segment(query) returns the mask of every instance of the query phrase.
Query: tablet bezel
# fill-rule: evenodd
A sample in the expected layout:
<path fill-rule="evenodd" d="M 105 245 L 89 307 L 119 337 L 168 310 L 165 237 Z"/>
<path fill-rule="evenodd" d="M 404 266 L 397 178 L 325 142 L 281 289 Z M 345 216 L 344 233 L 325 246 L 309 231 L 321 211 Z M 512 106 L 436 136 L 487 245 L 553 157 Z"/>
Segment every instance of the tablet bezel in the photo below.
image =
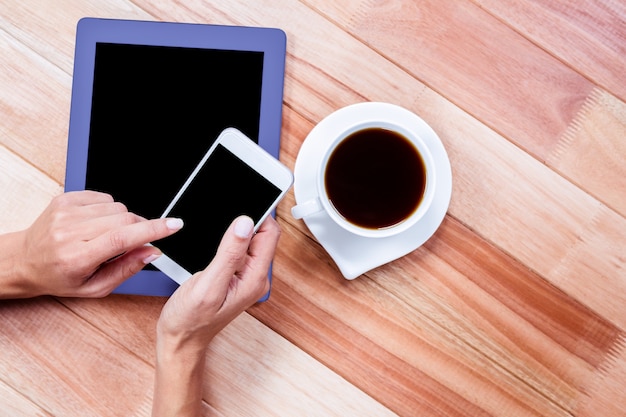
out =
<path fill-rule="evenodd" d="M 95 63 L 96 43 L 103 43 L 210 49 L 237 51 L 263 52 L 263 67 L 258 144 L 274 157 L 278 157 L 282 114 L 286 44 L 286 35 L 282 30 L 274 28 L 235 26 L 149 21 L 89 18 L 82 18 L 77 25 L 66 169 L 65 191 L 85 190 L 87 169 L 90 125 Z M 119 293 L 164 296 L 170 295 L 179 286 L 162 272 L 143 270 L 129 279 L 113 292 Z"/>

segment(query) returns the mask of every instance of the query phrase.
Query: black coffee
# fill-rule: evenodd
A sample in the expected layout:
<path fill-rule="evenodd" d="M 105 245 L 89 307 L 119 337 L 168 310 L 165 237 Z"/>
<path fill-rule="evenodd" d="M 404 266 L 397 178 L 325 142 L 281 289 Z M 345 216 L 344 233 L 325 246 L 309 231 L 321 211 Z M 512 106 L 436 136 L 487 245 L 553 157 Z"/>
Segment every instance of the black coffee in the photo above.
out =
<path fill-rule="evenodd" d="M 352 133 L 336 147 L 329 159 L 324 177 L 326 191 L 333 206 L 347 221 L 364 228 L 375 229 L 387 228 L 403 221 L 415 211 L 424 195 L 426 180 L 425 166 L 421 156 L 412 143 L 402 135 L 382 128 L 369 128 Z"/>

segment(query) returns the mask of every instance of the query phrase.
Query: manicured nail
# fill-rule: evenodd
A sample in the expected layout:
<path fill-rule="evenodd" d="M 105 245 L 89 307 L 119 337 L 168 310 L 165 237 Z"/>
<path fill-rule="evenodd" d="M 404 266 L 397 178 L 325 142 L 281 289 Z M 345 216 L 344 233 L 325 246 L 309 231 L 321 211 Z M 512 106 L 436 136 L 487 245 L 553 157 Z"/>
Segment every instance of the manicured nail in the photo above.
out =
<path fill-rule="evenodd" d="M 176 218 L 171 218 L 166 220 L 166 224 L 169 229 L 172 230 L 178 230 L 182 228 L 184 223 L 183 223 L 182 219 Z"/>
<path fill-rule="evenodd" d="M 244 216 L 239 218 L 235 224 L 234 231 L 236 235 L 242 238 L 247 238 L 251 233 L 254 227 L 254 222 L 250 217 Z"/>
<path fill-rule="evenodd" d="M 152 254 L 147 257 L 143 259 L 143 263 L 147 265 L 161 256 L 161 253 L 157 254 Z"/>

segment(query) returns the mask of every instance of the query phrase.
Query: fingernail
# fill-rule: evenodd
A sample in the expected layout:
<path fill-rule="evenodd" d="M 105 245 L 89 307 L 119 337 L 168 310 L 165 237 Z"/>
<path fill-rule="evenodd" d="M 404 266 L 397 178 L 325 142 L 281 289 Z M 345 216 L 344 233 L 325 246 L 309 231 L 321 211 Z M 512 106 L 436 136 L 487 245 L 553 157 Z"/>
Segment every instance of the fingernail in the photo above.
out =
<path fill-rule="evenodd" d="M 143 259 L 143 263 L 147 265 L 148 264 L 155 260 L 161 256 L 160 252 L 159 254 L 152 254 L 147 257 Z"/>
<path fill-rule="evenodd" d="M 237 220 L 236 225 L 235 223 L 234 231 L 236 235 L 242 238 L 247 238 L 251 233 L 254 227 L 254 223 L 253 223 L 252 219 L 246 216 L 243 216 Z"/>
<path fill-rule="evenodd" d="M 184 223 L 183 223 L 182 219 L 176 218 L 171 218 L 166 220 L 166 226 L 171 230 L 178 230 L 182 228 Z"/>

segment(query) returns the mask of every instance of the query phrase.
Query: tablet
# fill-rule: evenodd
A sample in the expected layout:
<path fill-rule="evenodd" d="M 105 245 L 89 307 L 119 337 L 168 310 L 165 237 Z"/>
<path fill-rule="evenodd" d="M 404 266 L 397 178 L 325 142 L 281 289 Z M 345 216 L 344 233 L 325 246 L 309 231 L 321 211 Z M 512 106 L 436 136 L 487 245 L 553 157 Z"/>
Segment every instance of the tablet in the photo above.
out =
<path fill-rule="evenodd" d="M 272 155 L 278 157 L 281 124 L 286 44 L 286 36 L 281 29 L 179 23 L 83 18 L 77 26 L 65 186 L 66 191 L 90 189 L 109 193 L 132 211 L 146 218 L 158 218 L 220 133 L 227 127 L 237 128 Z M 117 288 L 115 293 L 170 296 L 179 285 L 150 265 Z"/>

